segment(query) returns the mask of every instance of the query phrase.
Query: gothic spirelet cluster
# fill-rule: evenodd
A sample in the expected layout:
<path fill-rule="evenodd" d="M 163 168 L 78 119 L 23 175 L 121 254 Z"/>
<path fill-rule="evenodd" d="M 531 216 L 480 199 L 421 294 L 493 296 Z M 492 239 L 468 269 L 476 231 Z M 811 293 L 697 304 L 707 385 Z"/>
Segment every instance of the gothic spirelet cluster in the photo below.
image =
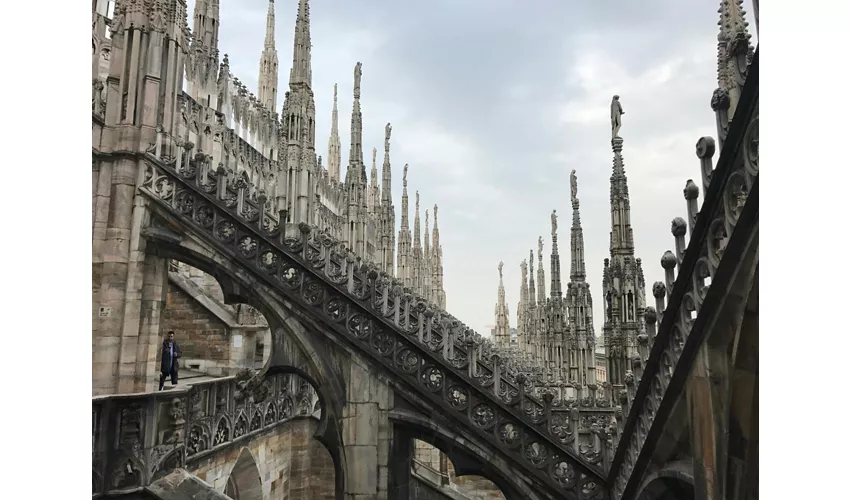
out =
<path fill-rule="evenodd" d="M 421 232 L 418 190 L 412 234 L 408 223 L 407 164 L 403 184 L 401 226 L 397 232 L 390 157 L 391 124 L 386 125 L 381 179 L 376 165 L 377 149 L 373 148 L 371 177 L 369 181 L 363 157 L 363 121 L 360 107 L 362 63 L 355 63 L 350 148 L 347 171 L 341 179 L 341 152 L 338 121 L 337 89 L 334 85 L 327 169 L 323 165 L 315 144 L 316 117 L 311 62 L 310 8 L 308 0 L 298 0 L 289 85 L 280 114 L 275 109 L 278 96 L 279 64 L 275 41 L 275 1 L 268 4 L 265 39 L 260 58 L 257 97 L 231 72 L 228 54 L 219 57 L 220 10 L 218 0 L 198 0 L 194 5 L 193 26 L 190 31 L 184 6 L 179 2 L 147 2 L 117 1 L 109 26 L 113 36 L 126 32 L 125 42 L 131 43 L 139 28 L 169 39 L 168 73 L 185 79 L 185 93 L 175 88 L 177 106 L 159 106 L 156 120 L 167 141 L 192 152 L 191 157 L 208 155 L 215 170 L 222 169 L 231 178 L 245 178 L 250 199 L 263 198 L 283 222 L 316 224 L 363 258 L 402 280 L 412 291 L 431 300 L 436 306 L 445 307 L 446 295 L 443 283 L 443 250 L 440 242 L 437 204 L 430 213 L 426 208 L 424 236 Z M 93 111 L 106 119 L 111 38 L 97 37 L 102 63 L 93 65 Z M 137 121 L 140 112 L 125 98 L 132 89 L 126 89 L 118 121 Z M 169 19 L 175 22 L 152 22 L 156 19 Z"/>

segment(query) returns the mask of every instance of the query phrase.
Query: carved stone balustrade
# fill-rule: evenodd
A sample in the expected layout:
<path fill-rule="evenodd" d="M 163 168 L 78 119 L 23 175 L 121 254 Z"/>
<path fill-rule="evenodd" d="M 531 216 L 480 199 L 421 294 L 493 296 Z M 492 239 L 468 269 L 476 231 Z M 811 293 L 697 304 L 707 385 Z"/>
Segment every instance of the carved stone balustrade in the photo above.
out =
<path fill-rule="evenodd" d="M 227 377 L 161 392 L 93 397 L 92 402 L 93 433 L 92 454 L 92 494 L 146 486 L 175 468 L 184 467 L 194 461 L 218 452 L 265 430 L 296 418 L 317 417 L 320 410 L 315 390 L 297 374 L 277 374 L 263 378 L 249 378 L 247 373 L 232 377 Z"/>

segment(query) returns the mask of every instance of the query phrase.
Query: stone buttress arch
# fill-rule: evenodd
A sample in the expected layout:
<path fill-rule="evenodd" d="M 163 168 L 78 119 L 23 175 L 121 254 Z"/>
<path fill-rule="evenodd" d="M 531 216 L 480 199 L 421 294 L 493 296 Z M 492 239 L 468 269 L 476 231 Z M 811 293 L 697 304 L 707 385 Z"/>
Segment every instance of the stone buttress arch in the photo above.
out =
<path fill-rule="evenodd" d="M 492 481 L 502 492 L 507 500 L 548 500 L 548 497 L 542 496 L 527 483 L 520 479 L 521 475 L 509 464 L 486 449 L 472 442 L 467 438 L 443 425 L 416 412 L 398 408 L 390 411 L 389 418 L 395 429 L 404 431 L 405 435 L 432 445 L 447 455 L 452 462 L 457 476 L 476 475 Z"/>
<path fill-rule="evenodd" d="M 325 446 L 333 460 L 336 478 L 335 499 L 343 500 L 345 460 L 339 423 L 346 398 L 342 377 L 334 368 L 328 350 L 321 347 L 319 338 L 304 326 L 310 322 L 290 306 L 286 299 L 257 280 L 212 246 L 188 233 L 178 234 L 180 225 L 166 213 L 157 213 L 156 207 L 151 207 L 156 216 L 142 234 L 149 240 L 145 251 L 158 257 L 177 260 L 192 266 L 214 277 L 221 287 L 225 303 L 247 303 L 265 316 L 271 330 L 273 339 L 271 355 L 263 374 L 278 373 L 295 373 L 307 380 L 315 389 L 321 403 L 322 415 L 314 437 Z M 282 350 L 283 342 L 281 336 L 292 340 L 304 358 L 292 361 Z M 292 362 L 300 363 L 303 367 L 291 366 Z M 310 325 L 319 330 L 318 325 Z"/>

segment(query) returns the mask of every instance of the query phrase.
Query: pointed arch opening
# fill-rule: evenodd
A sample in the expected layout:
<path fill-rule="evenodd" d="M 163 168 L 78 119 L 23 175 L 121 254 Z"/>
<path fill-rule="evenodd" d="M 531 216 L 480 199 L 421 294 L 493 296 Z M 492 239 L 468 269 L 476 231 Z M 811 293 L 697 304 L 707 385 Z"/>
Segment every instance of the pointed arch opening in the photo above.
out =
<path fill-rule="evenodd" d="M 263 500 L 262 481 L 258 465 L 248 448 L 242 448 L 238 458 L 232 469 L 227 481 L 225 488 L 225 494 L 234 500 Z"/>
<path fill-rule="evenodd" d="M 500 488 L 491 480 L 470 470 L 465 469 L 461 463 L 457 467 L 450 457 L 437 447 L 423 440 L 414 439 L 414 454 L 411 464 L 412 485 L 414 489 L 449 490 L 458 492 L 466 498 L 478 500 L 505 500 L 506 496 Z M 414 491 L 414 495 L 419 493 Z"/>

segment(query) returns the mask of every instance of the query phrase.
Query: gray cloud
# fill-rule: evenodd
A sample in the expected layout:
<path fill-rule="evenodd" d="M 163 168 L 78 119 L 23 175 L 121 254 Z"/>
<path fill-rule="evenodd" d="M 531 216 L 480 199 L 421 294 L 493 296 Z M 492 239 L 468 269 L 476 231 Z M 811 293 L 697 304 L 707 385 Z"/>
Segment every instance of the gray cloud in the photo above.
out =
<path fill-rule="evenodd" d="M 621 132 L 630 190 L 637 257 L 642 257 L 648 283 L 664 278 L 658 259 L 673 243 L 669 230 L 671 218 L 685 215 L 682 189 L 687 178 L 700 179 L 693 146 L 701 135 L 714 135 L 714 120 L 708 101 L 716 84 L 715 67 L 717 0 L 644 0 L 640 2 L 539 0 L 530 3 L 511 0 L 433 0 L 429 2 L 325 0 L 311 2 L 313 74 L 318 123 L 316 151 L 325 156 L 330 128 L 333 83 L 339 83 L 341 136 L 346 163 L 354 63 L 363 62 L 362 106 L 364 121 L 364 150 L 382 146 L 384 123 L 393 122 L 392 162 L 394 178 L 393 197 L 400 218 L 401 167 L 409 162 L 411 191 L 419 189 L 424 209 L 439 203 L 448 309 L 482 334 L 489 333 L 498 284 L 497 263 L 505 260 L 505 283 L 513 319 L 519 295 L 519 264 L 543 234 L 546 276 L 549 280 L 549 213 L 556 208 L 561 218 L 560 245 L 563 281 L 569 276 L 569 171 L 577 169 L 589 280 L 596 295 L 595 322 L 598 336 L 602 327 L 601 268 L 608 251 L 609 215 L 608 195 L 611 160 L 608 108 L 612 93 L 620 94 L 626 113 Z M 230 55 L 232 72 L 251 88 L 256 88 L 259 58 L 263 43 L 267 0 L 221 2 L 220 50 Z M 276 1 L 276 40 L 281 67 L 278 109 L 287 86 L 297 0 Z"/>

